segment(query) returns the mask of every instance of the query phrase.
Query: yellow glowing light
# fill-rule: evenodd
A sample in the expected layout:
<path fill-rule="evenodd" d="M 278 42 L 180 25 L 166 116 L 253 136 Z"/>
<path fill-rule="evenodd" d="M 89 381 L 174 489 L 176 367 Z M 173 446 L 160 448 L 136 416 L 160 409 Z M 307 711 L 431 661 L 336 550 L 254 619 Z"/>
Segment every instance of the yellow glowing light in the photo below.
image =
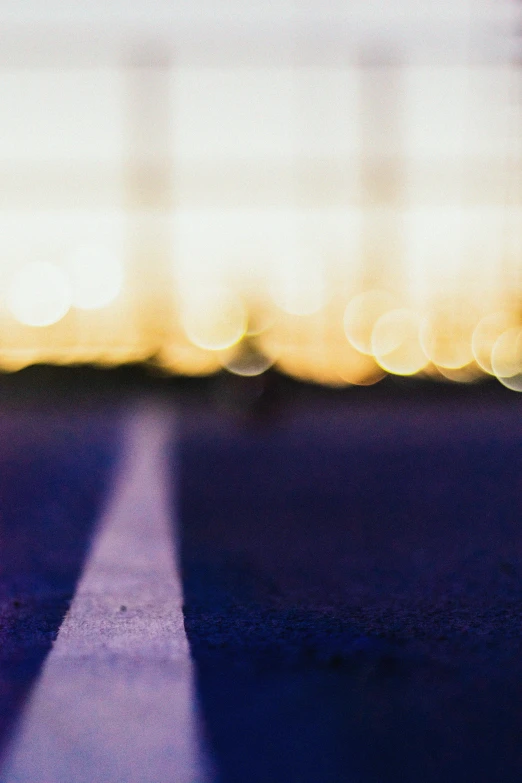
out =
<path fill-rule="evenodd" d="M 0 309 L 0 366 L 18 367 L 33 361 L 115 363 L 140 360 L 178 374 L 204 375 L 226 369 L 239 375 L 257 375 L 273 364 L 297 377 L 334 386 L 375 383 L 388 372 L 470 383 L 486 371 L 510 388 L 522 388 L 522 254 L 522 206 L 516 196 L 522 165 L 516 135 L 522 119 L 522 102 L 515 100 L 520 70 L 512 55 L 518 14 L 505 13 L 507 3 L 479 2 L 471 15 L 466 2 L 422 3 L 411 34 L 410 4 L 363 2 L 330 4 L 312 0 L 319 28 L 333 32 L 349 55 L 340 68 L 333 63 L 325 34 L 313 49 L 294 52 L 303 69 L 268 55 L 278 48 L 281 34 L 276 3 L 260 3 L 264 43 L 246 68 L 243 48 L 226 44 L 232 16 L 226 2 L 210 11 L 206 22 L 217 51 L 227 50 L 221 65 L 184 44 L 200 26 L 200 8 L 179 24 L 149 9 L 146 28 L 122 46 L 137 51 L 123 64 L 115 47 L 94 70 L 80 65 L 93 59 L 98 43 L 89 35 L 82 36 L 77 52 L 59 45 L 64 33 L 51 9 L 45 26 L 54 64 L 49 70 L 31 42 L 39 36 L 35 19 L 14 26 L 12 48 L 23 67 L 4 67 L 0 90 L 3 118 L 0 124 L 0 280 L 4 309 Z M 123 11 L 112 19 L 119 40 L 128 27 Z M 455 46 L 447 47 L 433 31 L 443 27 Z M 139 51 L 148 50 L 146 69 Z"/>
<path fill-rule="evenodd" d="M 182 375 L 205 376 L 218 372 L 222 367 L 221 361 L 224 360 L 218 352 L 202 349 L 180 336 L 177 340 L 166 342 L 159 353 L 158 360 L 159 366 L 169 372 Z"/>
<path fill-rule="evenodd" d="M 120 260 L 103 247 L 88 246 L 80 248 L 67 260 L 66 269 L 71 283 L 72 305 L 80 309 L 91 310 L 105 307 L 115 300 L 122 288 L 124 276 L 123 271 L 123 266 Z"/>
<path fill-rule="evenodd" d="M 60 269 L 50 263 L 42 262 L 28 263 L 18 270 L 12 279 L 7 292 L 7 304 L 14 317 L 22 324 L 35 327 L 42 327 L 51 325 L 61 320 L 69 311 L 71 303 L 71 293 L 67 279 Z"/>
<path fill-rule="evenodd" d="M 376 364 L 374 358 L 366 354 L 362 354 L 354 349 L 349 343 L 345 343 L 339 350 L 336 356 L 335 368 L 342 380 L 351 385 L 368 386 L 373 385 L 380 381 L 386 374 L 384 370 Z"/>
<path fill-rule="evenodd" d="M 270 358 L 257 351 L 250 350 L 240 351 L 227 360 L 222 361 L 222 366 L 233 374 L 244 377 L 254 377 L 263 374 L 272 366 L 273 362 Z"/>
<path fill-rule="evenodd" d="M 276 365 L 283 371 L 297 378 L 336 387 L 356 385 L 367 386 L 375 384 L 385 376 L 385 372 L 369 357 L 361 355 L 354 361 L 346 361 L 342 356 L 333 355 L 318 348 L 314 350 L 300 346 L 279 355 Z"/>
<path fill-rule="evenodd" d="M 491 361 L 493 372 L 500 382 L 508 388 L 515 391 L 522 391 L 522 329 L 517 327 L 513 327 L 506 330 L 497 340 L 494 345 L 491 355 Z"/>
<path fill-rule="evenodd" d="M 274 303 L 267 298 L 265 302 L 257 303 L 248 308 L 248 324 L 246 336 L 255 337 L 262 334 L 275 326 L 281 314 L 277 309 Z"/>
<path fill-rule="evenodd" d="M 459 369 L 471 363 L 474 359 L 472 348 L 472 325 L 452 322 L 452 319 L 425 319 L 421 325 L 419 335 L 420 343 L 425 354 L 432 363 L 440 367 L 452 370 Z"/>
<path fill-rule="evenodd" d="M 40 359 L 39 352 L 35 350 L 12 349 L 4 349 L 0 351 L 0 366 L 3 371 L 8 372 L 16 372 L 34 363 Z"/>
<path fill-rule="evenodd" d="M 191 293 L 182 303 L 181 322 L 187 336 L 190 341 L 199 348 L 212 351 L 218 351 L 231 347 L 240 341 L 246 332 L 248 324 L 248 318 L 246 310 L 241 298 L 225 287 L 215 287 L 207 288 L 203 285 L 200 290 Z"/>
<path fill-rule="evenodd" d="M 340 307 L 336 308 L 333 302 L 328 308 L 307 318 L 300 318 L 289 316 L 283 317 L 274 327 L 257 338 L 257 343 L 264 354 L 271 358 L 281 370 L 303 380 L 334 386 L 361 385 L 371 385 L 382 379 L 386 373 L 375 362 L 373 358 L 358 351 L 345 339 L 341 326 L 342 320 Z"/>
<path fill-rule="evenodd" d="M 318 346 L 300 346 L 280 356 L 277 361 L 277 366 L 286 373 L 302 380 L 334 387 L 343 387 L 355 385 L 364 386 L 374 385 L 382 379 L 386 373 L 368 356 L 359 354 L 357 358 L 343 356 L 342 351 L 334 351 L 331 344 L 329 348 Z"/>
<path fill-rule="evenodd" d="M 370 290 L 354 297 L 346 307 L 344 315 L 344 329 L 346 337 L 353 347 L 361 353 L 369 355 L 373 355 L 372 333 L 376 323 L 382 315 L 396 307 L 396 300 L 389 292 L 382 290 Z"/>
<path fill-rule="evenodd" d="M 406 308 L 399 308 L 388 312 L 379 318 L 372 332 L 372 349 L 377 362 L 383 369 L 391 373 L 401 375 L 412 375 L 424 368 L 428 362 L 419 341 L 420 319 L 416 313 Z"/>
<path fill-rule="evenodd" d="M 500 311 L 486 316 L 481 319 L 474 330 L 472 338 L 472 349 L 475 360 L 481 369 L 490 375 L 495 375 L 491 362 L 491 357 L 493 348 L 496 342 L 501 335 L 510 328 L 514 326 L 514 318 L 508 312 Z"/>
<path fill-rule="evenodd" d="M 442 378 L 456 383 L 467 384 L 476 382 L 484 377 L 484 370 L 474 363 L 471 363 L 461 368 L 455 369 L 440 367 L 435 368 Z"/>
<path fill-rule="evenodd" d="M 294 350 L 280 356 L 277 361 L 277 366 L 286 373 L 301 380 L 334 387 L 341 387 L 350 385 L 348 381 L 341 377 L 338 371 L 337 363 L 322 350 L 318 347 L 312 348 L 308 346 L 297 346 Z"/>

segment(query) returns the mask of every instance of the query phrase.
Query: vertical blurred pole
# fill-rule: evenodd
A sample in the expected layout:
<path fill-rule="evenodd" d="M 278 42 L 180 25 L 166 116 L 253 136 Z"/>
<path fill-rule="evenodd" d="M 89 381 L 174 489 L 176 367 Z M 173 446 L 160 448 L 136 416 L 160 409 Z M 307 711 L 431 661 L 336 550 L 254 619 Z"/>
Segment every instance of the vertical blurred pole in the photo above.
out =
<path fill-rule="evenodd" d="M 401 168 L 401 141 L 399 107 L 400 84 L 398 63 L 386 53 L 377 50 L 364 53 L 360 65 L 361 157 L 361 189 L 363 213 L 362 278 L 363 288 L 384 286 L 392 289 L 400 289 L 401 277 L 401 243 L 399 217 L 401 194 L 401 180 L 404 174 Z"/>
<path fill-rule="evenodd" d="M 126 185 L 126 198 L 129 221 L 129 255 L 135 300 L 136 325 L 140 338 L 151 354 L 157 351 L 168 328 L 173 299 L 171 287 L 171 242 L 169 217 L 172 205 L 171 102 L 171 65 L 168 58 L 152 47 L 137 52 L 128 65 L 126 71 L 126 87 L 128 106 L 128 155 Z"/>

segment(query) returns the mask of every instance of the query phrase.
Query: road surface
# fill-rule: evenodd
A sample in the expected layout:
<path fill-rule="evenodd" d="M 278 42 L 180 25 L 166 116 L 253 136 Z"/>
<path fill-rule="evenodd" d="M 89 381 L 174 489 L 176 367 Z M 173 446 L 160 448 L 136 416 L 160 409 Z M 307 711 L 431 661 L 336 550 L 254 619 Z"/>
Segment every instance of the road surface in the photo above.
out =
<path fill-rule="evenodd" d="M 68 781 L 280 783 L 518 782 L 522 768 L 522 447 L 519 397 L 474 397 L 473 401 L 424 399 L 305 401 L 263 422 L 191 404 L 172 406 L 168 400 L 117 401 L 99 407 L 78 403 L 37 412 L 27 402 L 0 412 L 0 737 L 4 751 L 0 783 L 64 783 Z"/>

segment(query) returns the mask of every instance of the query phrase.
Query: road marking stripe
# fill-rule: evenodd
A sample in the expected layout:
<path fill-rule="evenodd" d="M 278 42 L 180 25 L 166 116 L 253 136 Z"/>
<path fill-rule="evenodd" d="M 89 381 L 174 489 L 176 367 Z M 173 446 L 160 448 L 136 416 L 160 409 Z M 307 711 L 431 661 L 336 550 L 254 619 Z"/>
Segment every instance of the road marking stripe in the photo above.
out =
<path fill-rule="evenodd" d="M 175 470 L 168 470 L 166 448 L 173 440 L 173 418 L 157 407 L 133 412 L 125 422 L 125 448 L 121 468 L 72 603 L 21 720 L 0 778 L 1 783 L 206 783 L 212 776 L 198 721 L 191 660 L 182 616 L 182 588 L 172 534 L 173 505 L 168 490 Z"/>

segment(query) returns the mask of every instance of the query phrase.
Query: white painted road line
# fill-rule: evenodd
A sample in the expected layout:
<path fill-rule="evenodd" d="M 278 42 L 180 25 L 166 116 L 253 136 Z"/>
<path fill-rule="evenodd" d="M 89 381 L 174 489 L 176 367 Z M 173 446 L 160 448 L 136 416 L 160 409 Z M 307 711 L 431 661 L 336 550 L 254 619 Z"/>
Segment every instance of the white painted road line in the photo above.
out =
<path fill-rule="evenodd" d="M 182 588 L 172 534 L 176 500 L 170 497 L 175 467 L 169 470 L 165 451 L 174 436 L 173 418 L 160 409 L 153 408 L 133 413 L 125 422 L 125 448 L 121 468 L 73 601 L 18 726 L 0 778 L 0 783 L 209 783 L 212 778 L 199 726 L 191 660 L 182 616 Z"/>

